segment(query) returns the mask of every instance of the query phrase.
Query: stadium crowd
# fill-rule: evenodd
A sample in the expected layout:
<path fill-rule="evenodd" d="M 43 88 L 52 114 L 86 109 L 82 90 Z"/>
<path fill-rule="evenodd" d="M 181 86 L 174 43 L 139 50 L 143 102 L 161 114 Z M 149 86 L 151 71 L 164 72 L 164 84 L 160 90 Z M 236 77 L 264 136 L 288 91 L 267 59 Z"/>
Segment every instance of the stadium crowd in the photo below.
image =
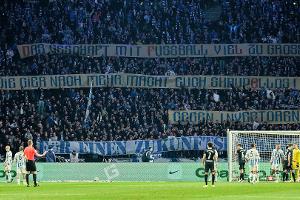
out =
<path fill-rule="evenodd" d="M 235 43 L 271 42 L 276 43 L 296 43 L 300 41 L 299 6 L 296 1 L 291 0 L 285 1 L 263 1 L 259 0 L 243 1 L 232 1 L 220 0 L 221 10 L 220 17 L 215 20 L 206 20 L 205 8 L 215 1 L 193 1 L 171 0 L 102 1 L 98 0 L 78 1 L 69 1 L 55 0 L 48 4 L 42 3 L 26 3 L 27 1 L 6 1 L 0 7 L 0 42 L 1 46 L 0 55 L 0 75 L 56 74 L 67 73 L 86 73 L 95 72 L 100 73 L 118 72 L 122 71 L 146 74 L 165 74 L 169 69 L 178 74 L 195 74 L 248 75 L 295 76 L 299 75 L 299 60 L 292 57 L 273 58 L 263 57 L 244 58 L 166 59 L 101 58 L 97 59 L 62 55 L 54 55 L 38 56 L 20 60 L 16 46 L 18 44 L 39 43 L 43 42 L 63 44 L 107 44 L 111 43 L 134 44 L 166 44 Z"/>
<path fill-rule="evenodd" d="M 160 58 L 152 59 L 130 58 L 102 58 L 91 58 L 78 56 L 62 55 L 38 55 L 40 56 L 31 57 L 24 60 L 17 59 L 10 62 L 3 59 L 0 71 L 0 76 L 34 75 L 70 74 L 99 73 L 115 73 L 119 72 L 145 74 L 150 75 L 163 75 L 167 74 L 188 75 L 209 75 L 256 76 L 292 76 L 290 77 L 300 76 L 300 60 L 294 57 L 278 57 L 274 59 L 274 57 L 251 57 L 219 58 Z"/>
<path fill-rule="evenodd" d="M 258 0 L 220 1 L 222 13 L 217 21 L 206 20 L 205 11 L 208 1 L 158 0 L 152 1 L 144 0 L 126 0 L 106 1 L 102 0 L 72 1 L 56 0 L 48 4 L 6 0 L 0 6 L 0 76 L 83 73 L 110 73 L 121 72 L 160 75 L 171 73 L 183 75 L 199 75 L 300 76 L 300 60 L 294 57 L 254 57 L 208 58 L 141 59 L 137 58 L 94 58 L 65 55 L 39 55 L 21 60 L 16 49 L 16 44 L 37 43 L 41 42 L 65 44 L 118 43 L 128 44 L 179 43 L 191 44 L 204 43 L 245 43 L 249 42 L 300 43 L 299 5 L 291 0 L 284 1 L 276 0 L 272 1 Z M 167 109 L 199 109 L 221 111 L 235 111 L 249 109 L 263 110 L 268 109 L 296 109 L 300 107 L 300 95 L 298 89 L 278 89 L 271 91 L 266 88 L 257 91 L 244 88 L 234 88 L 230 90 L 162 89 L 98 88 L 94 88 L 90 117 L 88 121 L 84 122 L 87 103 L 88 89 L 67 89 L 24 91 L 0 91 L 0 154 L 3 154 L 4 144 L 11 144 L 14 151 L 25 139 L 44 140 L 118 140 L 153 139 L 185 135 L 214 135 L 225 136 L 225 129 L 296 130 L 300 129 L 300 124 L 274 125 L 257 121 L 258 125 L 227 121 L 215 123 L 205 122 L 198 125 L 185 124 L 173 125 L 168 124 Z M 214 99 L 215 94 L 219 96 L 218 100 Z"/>
<path fill-rule="evenodd" d="M 6 1 L 1 6 L 1 24 L 2 42 L 13 44 L 34 43 L 46 42 L 64 44 L 94 43 L 103 44 L 117 43 L 128 44 L 158 44 L 162 43 L 179 44 L 196 44 L 216 42 L 227 43 L 264 42 L 295 43 L 299 41 L 299 2 L 291 0 L 284 1 L 276 0 L 272 1 L 260 0 L 220 0 L 221 12 L 219 19 L 215 21 L 207 20 L 204 10 L 212 0 L 207 1 L 201 0 L 197 1 L 191 0 L 186 1 L 180 0 L 117 0 L 113 1 L 97 0 L 89 0 L 85 1 L 77 0 L 70 1 L 56 0 L 48 4 L 42 3 L 26 3 L 27 1 Z"/>
<path fill-rule="evenodd" d="M 168 110 L 207 110 L 220 111 L 263 110 L 296 109 L 300 107 L 300 94 L 298 90 L 289 89 L 267 90 L 254 91 L 246 89 L 234 88 L 230 90 L 214 90 L 182 89 L 178 90 L 170 89 L 141 89 L 119 88 L 94 88 L 93 91 L 91 111 L 88 120 L 85 122 L 85 115 L 88 99 L 88 89 L 67 89 L 24 91 L 1 91 L 0 98 L 0 138 L 2 145 L 8 143 L 18 146 L 24 139 L 45 140 L 55 141 L 60 140 L 74 140 L 87 141 L 94 140 L 98 141 L 148 139 L 157 139 L 172 136 L 181 136 L 206 135 L 225 136 L 227 129 L 251 130 L 255 129 L 264 130 L 296 130 L 300 128 L 299 124 L 273 125 L 258 121 L 254 123 L 244 124 L 232 121 L 226 121 L 215 123 L 208 121 L 198 125 L 184 124 L 172 125 L 168 123 Z"/>

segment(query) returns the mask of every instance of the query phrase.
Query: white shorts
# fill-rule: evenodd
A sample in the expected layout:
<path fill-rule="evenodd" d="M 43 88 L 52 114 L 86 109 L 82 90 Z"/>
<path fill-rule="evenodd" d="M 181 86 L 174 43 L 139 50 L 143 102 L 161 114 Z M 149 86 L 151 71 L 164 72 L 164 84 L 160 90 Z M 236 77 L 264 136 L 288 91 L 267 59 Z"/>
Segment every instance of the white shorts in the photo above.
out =
<path fill-rule="evenodd" d="M 271 168 L 273 170 L 280 170 L 280 166 L 282 165 L 278 164 L 272 163 Z"/>
<path fill-rule="evenodd" d="M 12 165 L 10 164 L 4 164 L 4 171 L 11 171 L 12 167 Z"/>
<path fill-rule="evenodd" d="M 258 162 L 253 160 L 250 160 L 249 163 L 249 167 L 250 171 L 255 168 L 256 169 L 258 170 Z"/>
<path fill-rule="evenodd" d="M 18 175 L 19 174 L 26 174 L 27 172 L 25 166 L 23 167 L 17 167 L 16 171 Z"/>

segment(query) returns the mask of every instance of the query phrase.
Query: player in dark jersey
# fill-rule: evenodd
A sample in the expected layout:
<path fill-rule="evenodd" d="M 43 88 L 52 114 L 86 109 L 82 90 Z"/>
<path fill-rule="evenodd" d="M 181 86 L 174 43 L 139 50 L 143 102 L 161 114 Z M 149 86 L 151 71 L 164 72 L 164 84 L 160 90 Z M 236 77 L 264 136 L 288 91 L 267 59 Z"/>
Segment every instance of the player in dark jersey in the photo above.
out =
<path fill-rule="evenodd" d="M 239 182 L 245 181 L 244 180 L 244 176 L 245 164 L 246 162 L 245 157 L 246 151 L 242 148 L 241 144 L 237 144 L 237 152 L 236 150 L 237 159 L 239 164 L 240 176 Z"/>
<path fill-rule="evenodd" d="M 285 154 L 284 154 L 283 171 L 283 182 L 288 181 L 288 175 L 292 169 L 292 144 L 289 144 L 286 148 Z M 295 177 L 295 175 L 296 174 L 292 173 L 293 177 Z"/>
<path fill-rule="evenodd" d="M 217 158 L 216 159 L 217 153 L 217 152 L 213 147 L 213 145 L 210 141 L 207 145 L 207 150 L 204 152 L 202 161 L 205 167 L 205 186 L 202 187 L 207 187 L 208 185 L 208 175 L 209 171 L 211 172 L 212 176 L 212 187 L 215 187 L 214 182 L 215 184 L 215 173 L 214 164 Z"/>

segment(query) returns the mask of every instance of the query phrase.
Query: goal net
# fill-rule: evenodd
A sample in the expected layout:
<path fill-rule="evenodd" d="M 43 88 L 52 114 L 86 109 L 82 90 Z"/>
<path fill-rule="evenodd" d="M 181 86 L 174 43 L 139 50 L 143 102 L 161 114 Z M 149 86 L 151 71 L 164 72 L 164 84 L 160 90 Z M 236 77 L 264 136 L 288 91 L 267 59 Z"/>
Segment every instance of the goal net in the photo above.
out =
<path fill-rule="evenodd" d="M 238 181 L 240 173 L 239 172 L 239 166 L 236 154 L 237 148 L 237 144 L 241 144 L 246 151 L 250 149 L 252 143 L 256 144 L 258 151 L 260 155 L 259 168 L 259 180 L 266 180 L 270 175 L 271 169 L 271 165 L 270 161 L 272 152 L 276 144 L 281 144 L 281 149 L 285 152 L 287 144 L 300 144 L 300 131 L 247 131 L 227 130 L 227 137 L 228 141 L 227 145 L 228 151 L 228 181 Z M 245 174 L 247 178 L 250 170 L 246 162 L 245 169 Z"/>

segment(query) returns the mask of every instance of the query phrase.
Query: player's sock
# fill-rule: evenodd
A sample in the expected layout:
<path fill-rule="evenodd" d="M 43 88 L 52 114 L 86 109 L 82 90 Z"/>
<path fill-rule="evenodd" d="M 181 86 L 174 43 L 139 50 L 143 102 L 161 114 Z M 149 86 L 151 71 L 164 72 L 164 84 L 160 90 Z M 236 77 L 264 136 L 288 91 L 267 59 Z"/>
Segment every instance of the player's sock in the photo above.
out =
<path fill-rule="evenodd" d="M 26 174 L 26 182 L 28 186 L 29 184 L 29 174 Z"/>
<path fill-rule="evenodd" d="M 284 183 L 286 177 L 286 173 L 284 171 L 282 174 L 282 179 Z"/>
<path fill-rule="evenodd" d="M 205 183 L 207 186 L 208 182 L 208 175 L 205 175 Z"/>
<path fill-rule="evenodd" d="M 241 173 L 240 176 L 240 180 L 244 180 L 244 173 Z"/>
<path fill-rule="evenodd" d="M 212 185 L 214 185 L 215 181 L 215 174 L 212 174 Z"/>
<path fill-rule="evenodd" d="M 255 179 L 257 183 L 258 181 L 259 183 L 259 174 L 258 171 L 255 178 L 257 179 Z"/>
<path fill-rule="evenodd" d="M 253 173 L 251 172 L 250 171 L 249 178 L 249 182 L 251 182 L 253 177 Z"/>
<path fill-rule="evenodd" d="M 253 174 L 252 173 L 252 172 L 249 173 L 248 182 L 251 182 Z"/>
<path fill-rule="evenodd" d="M 285 181 L 288 181 L 289 179 L 289 173 L 287 172 L 285 172 Z"/>
<path fill-rule="evenodd" d="M 246 179 L 245 178 L 244 173 L 242 173 L 242 180 Z"/>
<path fill-rule="evenodd" d="M 20 185 L 20 178 L 17 178 L 17 184 Z"/>
<path fill-rule="evenodd" d="M 12 177 L 10 172 L 8 172 L 8 178 L 9 182 L 12 181 Z"/>
<path fill-rule="evenodd" d="M 276 172 L 276 181 L 279 181 L 279 172 Z"/>
<path fill-rule="evenodd" d="M 22 180 L 23 185 L 24 185 L 28 184 L 26 182 L 26 174 L 25 177 L 23 175 Z"/>
<path fill-rule="evenodd" d="M 294 182 L 296 182 L 296 179 L 295 174 L 296 173 L 292 172 L 292 177 Z"/>
<path fill-rule="evenodd" d="M 256 180 L 257 174 L 253 174 L 252 178 L 252 182 L 256 182 Z"/>
<path fill-rule="evenodd" d="M 36 178 L 37 180 L 37 175 L 35 174 L 33 174 L 34 185 L 37 185 Z"/>

